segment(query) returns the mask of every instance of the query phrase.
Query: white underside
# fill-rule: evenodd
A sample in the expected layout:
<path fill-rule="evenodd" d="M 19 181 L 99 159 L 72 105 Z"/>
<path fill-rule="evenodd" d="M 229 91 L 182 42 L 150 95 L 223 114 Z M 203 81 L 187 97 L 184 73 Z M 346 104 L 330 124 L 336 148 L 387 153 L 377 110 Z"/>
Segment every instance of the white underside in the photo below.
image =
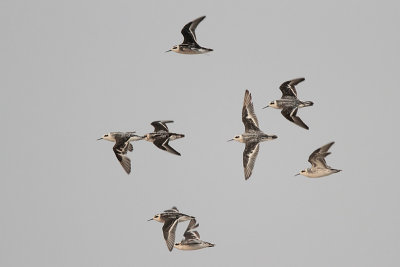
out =
<path fill-rule="evenodd" d="M 309 178 L 318 178 L 330 175 L 331 174 L 336 173 L 328 169 L 318 169 L 310 173 L 303 173 L 301 174 Z"/>
<path fill-rule="evenodd" d="M 182 250 L 196 250 L 208 247 L 208 245 L 202 244 L 189 245 L 175 244 L 175 248 Z"/>

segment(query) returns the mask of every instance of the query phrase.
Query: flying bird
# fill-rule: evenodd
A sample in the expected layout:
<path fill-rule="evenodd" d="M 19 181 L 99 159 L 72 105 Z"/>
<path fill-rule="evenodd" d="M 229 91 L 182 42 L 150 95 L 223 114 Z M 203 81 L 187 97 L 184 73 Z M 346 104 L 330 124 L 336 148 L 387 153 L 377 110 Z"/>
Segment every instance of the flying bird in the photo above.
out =
<path fill-rule="evenodd" d="M 340 172 L 341 170 L 330 168 L 332 167 L 328 166 L 325 160 L 325 157 L 332 153 L 327 151 L 331 148 L 330 147 L 335 143 L 333 142 L 330 143 L 325 145 L 317 149 L 309 156 L 309 160 L 308 160 L 312 165 L 312 167 L 303 170 L 299 173 L 294 176 L 301 175 L 311 178 L 317 178 L 322 177 L 333 174 L 334 173 Z"/>
<path fill-rule="evenodd" d="M 166 210 L 163 212 L 159 214 L 153 215 L 155 216 L 147 221 L 154 220 L 159 222 L 164 223 L 164 224 L 162 228 L 164 238 L 168 247 L 169 251 L 172 251 L 175 241 L 175 234 L 178 222 L 182 222 L 188 220 L 194 219 L 195 217 L 180 213 L 178 209 L 175 206 L 170 209 Z"/>
<path fill-rule="evenodd" d="M 245 148 L 243 154 L 243 160 L 244 174 L 246 181 L 251 176 L 259 150 L 259 143 L 270 140 L 276 139 L 278 137 L 275 135 L 269 135 L 260 130 L 258 121 L 254 111 L 251 95 L 247 89 L 245 93 L 242 111 L 242 121 L 245 127 L 245 133 L 236 136 L 228 141 L 232 141 L 234 140 L 245 144 Z"/>
<path fill-rule="evenodd" d="M 181 154 L 174 149 L 169 145 L 169 141 L 172 141 L 177 139 L 182 138 L 185 136 L 184 134 L 170 133 L 168 128 L 166 124 L 169 123 L 173 123 L 173 121 L 171 120 L 167 120 L 163 121 L 155 121 L 150 124 L 154 127 L 154 131 L 153 133 L 149 133 L 143 136 L 143 138 L 147 141 L 151 142 L 160 149 L 171 153 L 180 156 Z"/>
<path fill-rule="evenodd" d="M 175 51 L 173 52 L 184 54 L 202 54 L 213 51 L 213 49 L 201 47 L 197 42 L 196 33 L 195 35 L 195 30 L 198 25 L 205 17 L 206 16 L 202 16 L 188 23 L 182 28 L 181 32 L 184 38 L 184 40 L 180 45 L 176 45 L 166 52 Z"/>
<path fill-rule="evenodd" d="M 185 229 L 184 238 L 180 243 L 175 243 L 175 248 L 182 250 L 195 250 L 204 248 L 209 247 L 213 247 L 216 245 L 211 243 L 200 240 L 200 234 L 195 230 L 199 225 L 200 224 L 196 223 L 196 219 L 191 219 L 186 230 Z"/>
<path fill-rule="evenodd" d="M 131 161 L 126 155 L 128 151 L 133 151 L 133 147 L 131 143 L 129 142 L 134 141 L 135 141 L 143 139 L 143 137 L 136 135 L 135 132 L 111 132 L 107 134 L 105 134 L 100 138 L 97 140 L 102 140 L 102 139 L 110 141 L 115 143 L 113 150 L 118 160 L 125 171 L 129 174 L 130 174 L 131 170 Z"/>
<path fill-rule="evenodd" d="M 303 107 L 312 106 L 314 102 L 308 101 L 302 101 L 297 98 L 297 92 L 295 86 L 299 83 L 305 80 L 304 78 L 299 78 L 284 82 L 280 87 L 281 92 L 282 90 L 282 95 L 281 99 L 270 102 L 270 104 L 263 108 L 272 107 L 278 109 L 282 109 L 281 114 L 288 120 L 303 128 L 308 130 L 309 128 L 301 119 L 301 118 L 297 116 L 298 109 Z"/>

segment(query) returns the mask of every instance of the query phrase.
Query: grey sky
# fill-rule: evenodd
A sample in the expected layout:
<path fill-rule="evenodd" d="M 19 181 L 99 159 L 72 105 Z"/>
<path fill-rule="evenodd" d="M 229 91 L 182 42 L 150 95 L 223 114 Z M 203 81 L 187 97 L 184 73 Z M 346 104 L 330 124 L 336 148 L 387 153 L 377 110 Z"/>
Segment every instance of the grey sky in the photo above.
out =
<path fill-rule="evenodd" d="M 226 1 L 4 1 L 0 2 L 0 73 L 2 134 L 0 204 L 0 266 L 187 266 L 398 266 L 400 245 L 399 186 L 397 168 L 400 130 L 397 116 L 400 38 L 398 33 L 400 5 L 395 1 L 244 1 L 237 3 Z M 171 144 L 183 155 L 179 157 L 162 151 L 146 141 L 133 142 L 135 150 L 128 155 L 132 161 L 132 173 L 128 177 L 117 161 L 110 142 L 95 140 L 110 131 L 136 131 L 141 134 L 152 131 L 151 121 L 163 119 L 175 120 L 169 130 L 187 135 Z M 197 217 L 201 239 L 215 243 L 217 247 L 189 252 L 174 250 L 170 253 L 166 248 L 159 223 L 145 221 L 155 214 L 175 205 L 183 212 Z M 279 135 L 277 140 L 262 143 L 252 177 L 246 182 L 243 177 L 242 156 L 244 145 L 225 141 L 245 131 L 241 121 L 241 108 L 245 89 L 250 89 L 261 129 L 266 133 Z M 296 77 L 307 78 L 297 88 L 300 99 L 314 101 L 314 106 L 303 109 L 298 113 L 311 130 L 306 131 L 283 118 L 278 110 L 260 108 L 281 96 L 278 86 L 283 82 Z M 163 52 L 182 41 L 180 30 L 184 24 L 202 15 L 208 16 L 196 29 L 199 44 L 216 50 L 208 55 L 188 56 Z M 315 149 L 331 141 L 336 141 L 327 160 L 329 165 L 344 171 L 322 179 L 310 179 L 292 175 L 309 166 L 308 156 Z M 182 223 L 177 229 L 177 240 L 181 239 L 186 223 Z"/>

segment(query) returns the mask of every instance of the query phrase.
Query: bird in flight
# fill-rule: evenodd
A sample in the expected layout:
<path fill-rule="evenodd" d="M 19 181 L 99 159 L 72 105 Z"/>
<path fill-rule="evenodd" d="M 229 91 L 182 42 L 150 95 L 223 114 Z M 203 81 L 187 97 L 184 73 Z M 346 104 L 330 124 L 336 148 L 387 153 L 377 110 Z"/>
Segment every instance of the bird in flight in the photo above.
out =
<path fill-rule="evenodd" d="M 281 99 L 270 102 L 270 104 L 263 108 L 272 107 L 278 109 L 282 109 L 281 114 L 288 120 L 303 128 L 308 130 L 309 128 L 301 119 L 301 118 L 297 116 L 298 109 L 303 107 L 312 106 L 314 102 L 308 101 L 302 101 L 297 98 L 297 92 L 295 86 L 299 83 L 305 80 L 304 78 L 299 78 L 284 82 L 280 87 L 282 94 Z"/>
<path fill-rule="evenodd" d="M 143 138 L 147 141 L 151 142 L 160 149 L 171 153 L 180 156 L 181 154 L 169 145 L 169 141 L 172 141 L 177 139 L 182 138 L 185 136 L 184 134 L 170 133 L 166 123 L 173 123 L 173 121 L 171 120 L 165 120 L 163 121 L 155 121 L 150 124 L 154 127 L 154 132 L 144 135 Z"/>
<path fill-rule="evenodd" d="M 317 149 L 309 156 L 309 160 L 308 160 L 312 165 L 312 167 L 303 170 L 299 173 L 294 176 L 301 175 L 311 178 L 317 178 L 322 177 L 333 174 L 334 173 L 340 172 L 341 170 L 330 168 L 332 167 L 328 166 L 324 158 L 332 153 L 327 151 L 331 148 L 330 147 L 335 143 L 331 142 Z"/>
<path fill-rule="evenodd" d="M 202 54 L 213 51 L 213 49 L 202 47 L 197 43 L 197 39 L 196 36 L 195 31 L 198 25 L 206 16 L 202 16 L 188 23 L 182 28 L 181 32 L 184 38 L 184 40 L 180 45 L 176 45 L 166 52 L 175 51 L 173 52 L 184 54 Z"/>
<path fill-rule="evenodd" d="M 245 93 L 242 111 L 242 121 L 245 127 L 245 133 L 236 136 L 228 141 L 237 141 L 245 144 L 245 148 L 243 152 L 243 160 L 244 174 L 246 181 L 251 176 L 259 150 L 259 143 L 270 140 L 276 139 L 278 137 L 275 135 L 269 135 L 265 133 L 259 129 L 259 124 L 257 118 L 255 114 L 251 96 L 250 92 L 246 89 Z"/>
<path fill-rule="evenodd" d="M 131 161 L 126 155 L 128 151 L 133 151 L 133 147 L 131 143 L 129 142 L 134 141 L 135 141 L 143 139 L 143 137 L 136 135 L 135 132 L 111 132 L 106 134 L 105 134 L 100 138 L 97 140 L 107 140 L 115 143 L 113 150 L 118 160 L 125 171 L 129 174 L 130 174 L 131 170 Z"/>
<path fill-rule="evenodd" d="M 168 247 L 169 251 L 172 251 L 175 241 L 175 234 L 178 222 L 182 222 L 188 220 L 194 219 L 195 217 L 184 214 L 179 212 L 179 211 L 175 206 L 170 209 L 166 210 L 163 212 L 159 214 L 153 215 L 155 216 L 147 221 L 154 220 L 164 224 L 162 228 L 164 238 Z"/>
<path fill-rule="evenodd" d="M 204 248 L 209 247 L 213 247 L 216 245 L 214 244 L 200 240 L 200 235 L 197 230 L 195 230 L 199 225 L 200 224 L 196 223 L 196 219 L 191 219 L 186 230 L 185 229 L 184 238 L 180 243 L 175 243 L 175 248 L 182 250 L 195 250 Z"/>

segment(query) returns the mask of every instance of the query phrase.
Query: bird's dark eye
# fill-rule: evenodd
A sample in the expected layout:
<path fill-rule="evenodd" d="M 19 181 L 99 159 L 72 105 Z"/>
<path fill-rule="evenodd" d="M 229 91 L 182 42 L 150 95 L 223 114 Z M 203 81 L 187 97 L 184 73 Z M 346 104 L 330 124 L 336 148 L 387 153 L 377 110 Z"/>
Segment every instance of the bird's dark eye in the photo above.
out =
<path fill-rule="evenodd" d="M 275 103 L 273 102 L 269 103 L 272 105 Z"/>
<path fill-rule="evenodd" d="M 108 134 L 107 134 L 105 135 L 104 136 L 104 137 L 108 137 Z"/>
<path fill-rule="evenodd" d="M 239 136 L 235 136 L 235 138 L 239 138 Z"/>

